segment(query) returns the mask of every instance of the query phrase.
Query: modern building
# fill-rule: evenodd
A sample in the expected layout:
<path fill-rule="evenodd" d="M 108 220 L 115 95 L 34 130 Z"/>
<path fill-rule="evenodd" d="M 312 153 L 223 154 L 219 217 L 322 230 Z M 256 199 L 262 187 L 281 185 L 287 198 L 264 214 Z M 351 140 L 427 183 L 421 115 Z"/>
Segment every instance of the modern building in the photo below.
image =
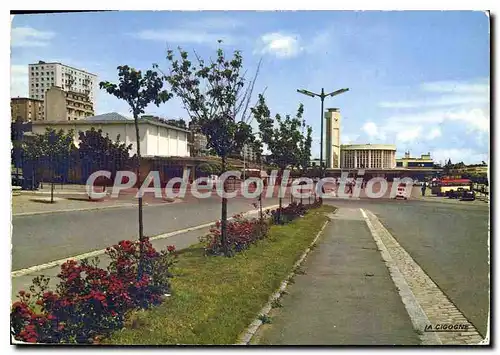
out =
<path fill-rule="evenodd" d="M 341 145 L 341 163 L 340 165 L 342 169 L 394 169 L 396 166 L 396 161 L 395 157 L 396 149 L 396 145 L 374 144 L 354 144 L 350 145 Z"/>
<path fill-rule="evenodd" d="M 47 90 L 54 86 L 60 87 L 64 91 L 70 91 L 88 95 L 90 101 L 95 105 L 95 99 L 98 87 L 97 79 L 97 75 L 60 63 L 54 62 L 48 63 L 41 61 L 35 64 L 29 64 L 29 98 L 44 100 L 46 95 Z"/>
<path fill-rule="evenodd" d="M 241 157 L 246 161 L 253 162 L 257 160 L 257 156 L 251 145 L 247 144 L 245 144 L 242 149 L 241 153 Z"/>
<path fill-rule="evenodd" d="M 61 129 L 65 131 L 73 130 L 74 134 L 74 142 L 77 147 L 79 143 L 79 132 L 84 132 L 94 127 L 96 130 L 101 129 L 104 134 L 109 134 L 110 139 L 115 140 L 119 134 L 121 141 L 127 144 L 132 144 L 131 156 L 136 154 L 137 146 L 135 127 L 133 118 L 126 117 L 115 112 L 74 120 L 63 119 L 58 121 L 38 121 L 33 123 L 32 128 L 32 133 L 42 133 L 49 127 L 57 130 Z M 141 155 L 145 157 L 189 157 L 188 139 L 189 131 L 181 128 L 146 119 L 140 119 L 139 122 Z"/>
<path fill-rule="evenodd" d="M 27 98 L 18 97 L 16 98 L 11 98 L 11 122 L 15 122 L 16 120 L 20 120 L 23 122 L 29 122 L 41 120 L 43 119 L 44 110 L 43 105 L 43 100 Z"/>
<path fill-rule="evenodd" d="M 410 157 L 410 152 L 405 152 L 404 158 L 396 159 L 396 167 L 409 168 L 409 169 L 416 168 L 434 168 L 434 162 L 431 157 L 430 153 L 422 154 L 421 157 L 417 158 Z"/>
<path fill-rule="evenodd" d="M 90 99 L 88 94 L 72 91 L 64 91 L 61 87 L 54 86 L 46 91 L 44 105 L 44 117 L 46 121 L 59 121 L 66 120 L 70 121 L 74 120 L 83 119 L 94 115 L 93 103 Z"/>

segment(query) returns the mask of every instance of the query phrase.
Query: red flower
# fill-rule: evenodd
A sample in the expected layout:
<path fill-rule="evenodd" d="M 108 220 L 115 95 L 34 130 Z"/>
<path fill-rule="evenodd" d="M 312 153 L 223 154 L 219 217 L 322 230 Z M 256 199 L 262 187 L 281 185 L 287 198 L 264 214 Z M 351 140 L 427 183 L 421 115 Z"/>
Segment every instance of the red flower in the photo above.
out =
<path fill-rule="evenodd" d="M 168 252 L 172 253 L 173 252 L 177 249 L 176 248 L 174 245 L 169 245 L 167 248 Z"/>

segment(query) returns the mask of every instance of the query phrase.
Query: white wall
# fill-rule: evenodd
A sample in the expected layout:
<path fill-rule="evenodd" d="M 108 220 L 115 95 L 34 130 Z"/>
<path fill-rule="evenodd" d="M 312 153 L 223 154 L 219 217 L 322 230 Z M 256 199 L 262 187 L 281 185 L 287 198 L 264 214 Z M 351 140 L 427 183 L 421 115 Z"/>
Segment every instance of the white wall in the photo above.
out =
<path fill-rule="evenodd" d="M 189 156 L 189 152 L 187 142 L 187 133 L 149 124 L 139 124 L 141 156 Z M 111 140 L 116 141 L 117 135 L 120 134 L 120 141 L 127 144 L 132 144 L 132 148 L 130 152 L 131 156 L 136 154 L 136 149 L 135 128 L 133 123 L 113 124 L 94 124 L 88 123 L 58 124 L 55 122 L 50 124 L 33 125 L 33 133 L 41 134 L 45 132 L 45 128 L 50 126 L 56 130 L 62 129 L 65 131 L 74 130 L 74 137 L 75 145 L 79 145 L 79 132 L 88 130 L 93 126 L 96 130 L 102 129 L 104 136 L 107 132 Z"/>

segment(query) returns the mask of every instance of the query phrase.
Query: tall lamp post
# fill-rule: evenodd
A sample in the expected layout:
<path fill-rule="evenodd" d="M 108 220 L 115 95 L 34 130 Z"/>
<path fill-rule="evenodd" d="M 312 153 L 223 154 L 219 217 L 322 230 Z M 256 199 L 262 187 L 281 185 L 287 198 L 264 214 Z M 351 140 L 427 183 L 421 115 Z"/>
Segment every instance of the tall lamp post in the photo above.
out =
<path fill-rule="evenodd" d="M 324 110 L 324 99 L 329 96 L 332 97 L 343 93 L 349 91 L 349 88 L 344 88 L 325 94 L 323 87 L 321 90 L 321 94 L 317 94 L 307 90 L 301 89 L 297 89 L 297 92 L 312 97 L 319 97 L 321 100 L 321 128 L 320 151 L 320 178 L 324 178 L 323 159 L 323 132 Z"/>

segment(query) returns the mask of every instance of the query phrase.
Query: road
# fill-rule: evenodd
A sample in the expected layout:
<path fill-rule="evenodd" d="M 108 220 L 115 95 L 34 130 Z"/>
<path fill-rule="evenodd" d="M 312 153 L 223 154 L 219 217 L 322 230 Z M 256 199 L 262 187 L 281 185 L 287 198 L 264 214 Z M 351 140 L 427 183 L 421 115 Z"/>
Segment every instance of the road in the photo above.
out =
<path fill-rule="evenodd" d="M 472 205 L 465 202 L 454 204 L 412 200 L 406 201 L 372 200 L 344 201 L 338 200 L 329 202 L 337 206 L 356 206 L 368 209 L 375 213 L 380 220 L 400 244 L 449 298 L 464 314 L 482 334 L 486 335 L 489 307 L 489 253 L 488 249 L 489 213 L 488 205 Z"/>
<path fill-rule="evenodd" d="M 104 248 L 125 239 L 137 239 L 137 225 L 138 215 L 136 207 L 127 207 L 87 211 L 80 211 L 27 216 L 13 216 L 12 221 L 13 228 L 12 243 L 12 271 Z M 144 207 L 144 235 L 151 236 L 178 230 L 203 224 L 220 219 L 221 209 L 220 197 L 205 199 L 191 199 L 187 202 L 164 205 Z M 228 199 L 228 217 L 240 212 L 256 209 L 252 203 L 257 201 L 242 198 Z M 277 197 L 264 200 L 264 206 L 274 205 L 278 203 Z"/>
<path fill-rule="evenodd" d="M 368 209 L 375 213 L 386 227 L 421 267 L 484 336 L 487 325 L 489 302 L 489 291 L 488 235 L 489 213 L 488 205 L 475 205 L 465 202 L 455 204 L 414 200 L 400 201 L 385 199 L 361 199 L 356 201 L 332 200 L 326 202 L 338 206 L 354 206 Z M 13 270 L 24 268 L 106 247 L 122 239 L 137 238 L 137 208 L 121 208 L 116 209 L 14 217 L 12 221 L 13 225 L 12 252 Z M 163 206 L 145 206 L 144 212 L 145 235 L 156 235 L 206 223 L 220 218 L 220 198 L 210 198 Z M 229 215 L 254 209 L 251 201 L 241 198 L 229 200 Z M 277 199 L 267 199 L 265 205 L 277 204 Z"/>

